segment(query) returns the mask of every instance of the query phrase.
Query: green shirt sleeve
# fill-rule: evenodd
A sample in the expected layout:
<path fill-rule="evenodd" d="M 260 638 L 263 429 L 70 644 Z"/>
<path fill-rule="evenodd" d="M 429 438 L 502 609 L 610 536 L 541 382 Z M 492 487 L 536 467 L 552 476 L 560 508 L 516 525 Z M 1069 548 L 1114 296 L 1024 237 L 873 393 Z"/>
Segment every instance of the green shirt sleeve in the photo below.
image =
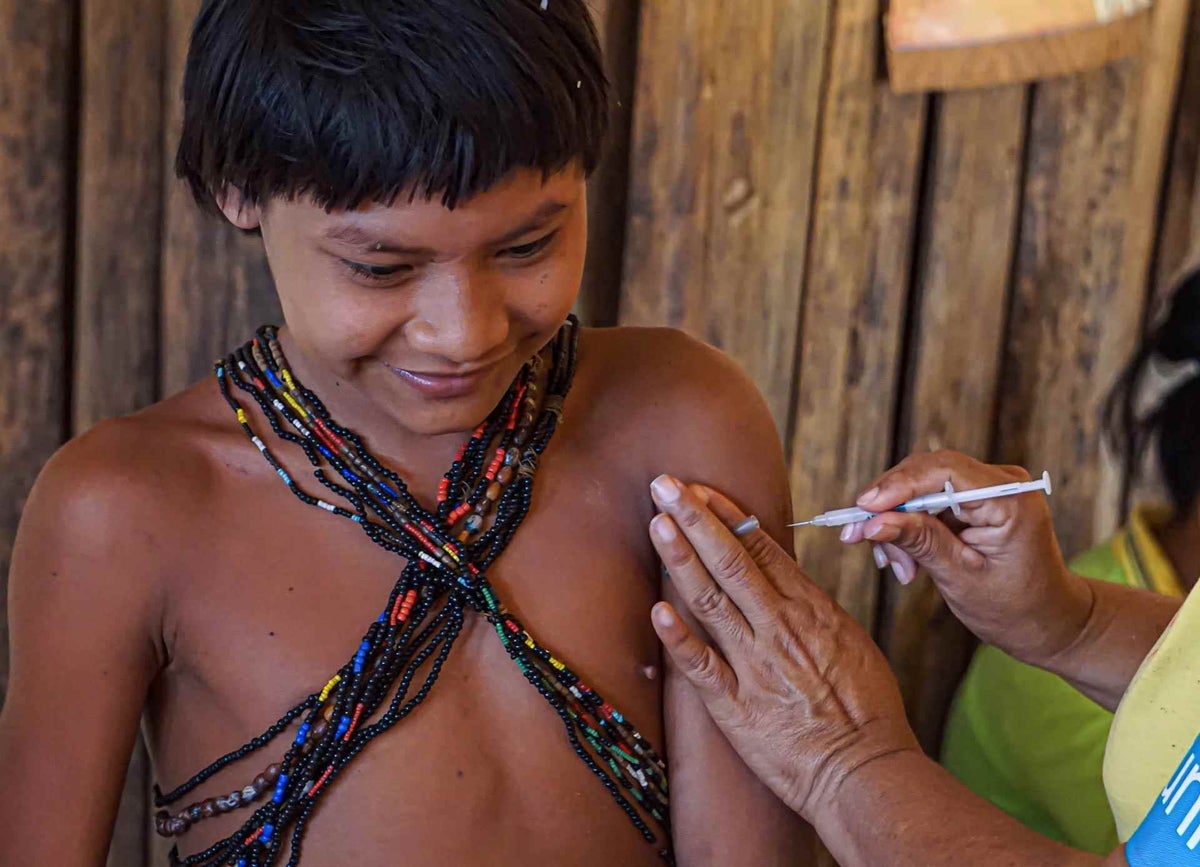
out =
<path fill-rule="evenodd" d="M 942 760 L 946 768 L 967 786 L 1039 833 L 1077 848 L 1105 855 L 1117 846 L 1117 835 L 1102 781 L 1103 758 L 1112 714 L 1054 675 L 1016 661 L 992 647 L 979 648 L 959 690 L 947 724 Z M 1075 572 L 1124 584 L 1120 568 L 1108 545 L 1079 557 L 1071 564 Z"/>

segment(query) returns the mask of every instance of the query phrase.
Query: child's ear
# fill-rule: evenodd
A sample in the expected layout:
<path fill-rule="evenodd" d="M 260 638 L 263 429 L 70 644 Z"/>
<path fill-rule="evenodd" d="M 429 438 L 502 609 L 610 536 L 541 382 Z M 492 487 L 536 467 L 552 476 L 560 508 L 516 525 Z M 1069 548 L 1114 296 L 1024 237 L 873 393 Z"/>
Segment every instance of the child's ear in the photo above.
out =
<path fill-rule="evenodd" d="M 216 201 L 218 206 L 229 221 L 238 228 L 244 231 L 251 231 L 260 227 L 261 219 L 261 208 L 256 204 L 247 203 L 240 190 L 229 185 L 216 194 Z"/>

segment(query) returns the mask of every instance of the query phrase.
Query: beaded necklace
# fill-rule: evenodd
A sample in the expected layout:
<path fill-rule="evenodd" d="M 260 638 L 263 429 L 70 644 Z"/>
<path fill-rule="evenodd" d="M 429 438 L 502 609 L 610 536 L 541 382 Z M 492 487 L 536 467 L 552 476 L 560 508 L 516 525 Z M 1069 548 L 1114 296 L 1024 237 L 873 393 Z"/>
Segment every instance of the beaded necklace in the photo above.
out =
<path fill-rule="evenodd" d="M 401 478 L 374 458 L 357 435 L 335 423 L 318 397 L 294 379 L 272 326 L 260 327 L 254 339 L 214 365 L 219 387 L 245 433 L 292 493 L 304 503 L 357 523 L 373 542 L 407 560 L 381 614 L 369 625 L 354 654 L 322 687 L 288 711 L 266 731 L 164 795 L 156 786 L 156 807 L 171 806 L 226 767 L 267 746 L 298 719 L 302 720 L 286 753 L 244 787 L 171 813 L 163 809 L 156 815 L 156 830 L 163 836 L 178 836 L 203 819 L 261 803 L 234 834 L 183 860 L 173 848 L 170 862 L 181 867 L 266 867 L 277 864 L 290 830 L 289 867 L 299 863 L 306 825 L 319 798 L 369 742 L 399 722 L 427 697 L 471 609 L 486 618 L 522 674 L 558 714 L 570 745 L 649 843 L 658 839 L 645 820 L 652 818 L 668 842 L 659 853 L 671 863 L 667 776 L 664 762 L 626 718 L 552 653 L 537 642 L 499 600 L 485 573 L 511 540 L 528 511 L 539 459 L 556 429 L 575 371 L 579 325 L 572 316 L 552 341 L 548 370 L 540 354 L 529 361 L 493 412 L 463 445 L 439 485 L 436 513 L 423 509 Z M 278 438 L 301 447 L 313 468 L 313 478 L 348 504 L 349 508 L 304 492 L 251 427 L 250 416 L 231 393 L 230 383 L 253 399 Z M 409 694 L 423 666 L 429 666 L 415 692 Z"/>

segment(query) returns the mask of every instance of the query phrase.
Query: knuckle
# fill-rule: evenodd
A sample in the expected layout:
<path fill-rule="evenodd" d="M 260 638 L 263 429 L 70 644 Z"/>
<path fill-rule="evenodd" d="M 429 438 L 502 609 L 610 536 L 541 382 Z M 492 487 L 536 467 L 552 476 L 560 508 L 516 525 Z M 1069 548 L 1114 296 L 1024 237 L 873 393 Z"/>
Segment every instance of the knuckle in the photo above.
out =
<path fill-rule="evenodd" d="M 720 668 L 714 652 L 706 646 L 698 649 L 692 660 L 692 670 L 696 680 L 711 687 L 719 686 L 721 682 Z"/>
<path fill-rule="evenodd" d="M 693 508 L 684 508 L 675 516 L 675 520 L 684 528 L 695 528 L 703 522 L 704 516 L 700 511 Z"/>
<path fill-rule="evenodd" d="M 713 585 L 699 591 L 692 600 L 692 608 L 696 615 L 702 619 L 713 620 L 721 618 L 726 612 L 727 598 L 723 591 Z"/>
<path fill-rule="evenodd" d="M 750 558 L 746 549 L 740 546 L 733 546 L 720 554 L 714 565 L 717 572 L 723 579 L 731 581 L 740 581 L 745 579 L 748 573 Z"/>
<path fill-rule="evenodd" d="M 913 527 L 908 536 L 908 551 L 917 560 L 929 559 L 936 551 L 937 547 L 933 529 L 929 524 L 923 521 L 915 522 Z"/>

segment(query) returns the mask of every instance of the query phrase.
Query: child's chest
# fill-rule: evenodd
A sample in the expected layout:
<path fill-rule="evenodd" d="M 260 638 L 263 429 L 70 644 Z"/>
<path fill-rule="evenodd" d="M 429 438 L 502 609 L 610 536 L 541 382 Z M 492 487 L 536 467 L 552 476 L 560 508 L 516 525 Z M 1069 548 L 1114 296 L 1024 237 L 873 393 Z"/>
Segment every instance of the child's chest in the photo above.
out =
<path fill-rule="evenodd" d="M 170 786 L 258 734 L 351 659 L 366 629 L 385 606 L 404 562 L 371 542 L 357 525 L 301 503 L 279 486 L 241 508 L 231 502 L 197 545 L 189 570 L 192 578 L 173 606 L 173 662 L 153 691 L 149 716 L 159 779 Z M 662 741 L 660 653 L 649 623 L 649 609 L 658 596 L 658 575 L 644 528 L 649 512 L 640 487 L 616 476 L 602 477 L 587 466 L 562 463 L 539 474 L 529 516 L 487 575 L 500 598 L 538 641 L 567 663 L 656 743 Z M 474 798 L 480 813 L 495 813 L 493 794 L 523 775 L 554 776 L 566 795 L 606 798 L 603 789 L 573 755 L 554 711 L 521 675 L 486 621 L 471 611 L 441 673 L 418 710 L 364 751 L 359 776 L 348 775 L 346 789 L 358 778 L 375 793 L 385 784 L 423 792 L 436 803 L 442 790 L 470 815 Z M 214 792 L 243 785 L 286 748 L 286 735 L 260 754 L 221 773 Z M 197 828 L 188 836 L 209 837 Z"/>

